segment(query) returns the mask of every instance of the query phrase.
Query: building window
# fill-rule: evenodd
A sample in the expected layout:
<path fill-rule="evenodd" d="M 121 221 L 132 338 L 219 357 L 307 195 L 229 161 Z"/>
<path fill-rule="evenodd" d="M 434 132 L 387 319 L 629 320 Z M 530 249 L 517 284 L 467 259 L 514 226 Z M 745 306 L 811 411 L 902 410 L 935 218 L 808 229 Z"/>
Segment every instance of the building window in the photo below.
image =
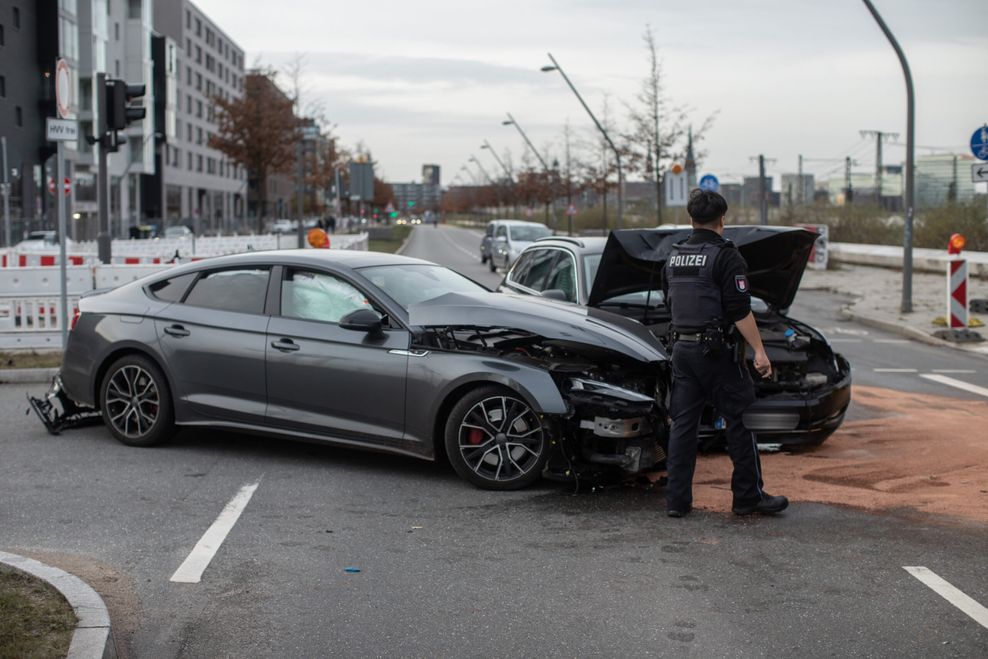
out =
<path fill-rule="evenodd" d="M 188 10 L 186 10 L 186 27 L 187 29 L 191 29 L 192 25 L 192 21 L 191 12 Z"/>
<path fill-rule="evenodd" d="M 197 155 L 197 166 L 196 171 L 198 172 L 202 172 L 203 170 L 203 157 L 200 153 L 200 155 Z"/>
<path fill-rule="evenodd" d="M 193 166 L 193 155 L 190 151 L 188 154 L 187 152 L 187 169 L 192 172 Z"/>
<path fill-rule="evenodd" d="M 187 83 L 190 87 L 192 84 L 192 79 L 193 81 L 191 67 L 187 65 Z"/>
<path fill-rule="evenodd" d="M 14 29 L 20 29 L 20 12 L 18 7 L 12 7 L 12 20 Z"/>
<path fill-rule="evenodd" d="M 119 60 L 115 60 L 115 76 L 120 79 L 121 71 L 120 66 L 120 62 Z"/>
<path fill-rule="evenodd" d="M 203 105 L 201 100 L 197 101 L 197 113 L 196 113 L 198 118 L 203 118 Z"/>
<path fill-rule="evenodd" d="M 201 127 L 197 127 L 196 131 L 197 135 L 197 139 L 196 142 L 198 145 L 202 145 L 204 141 L 203 136 L 203 131 Z"/>
<path fill-rule="evenodd" d="M 200 64 L 202 63 L 202 52 L 201 47 L 197 45 L 195 48 L 196 60 L 197 63 Z"/>
<path fill-rule="evenodd" d="M 0 46 L 4 46 L 5 44 L 4 30 L 4 26 L 0 23 Z"/>
<path fill-rule="evenodd" d="M 16 125 L 22 128 L 23 124 L 23 114 L 21 106 L 16 106 L 15 111 L 15 117 Z"/>
<path fill-rule="evenodd" d="M 187 141 L 191 143 L 193 138 L 192 135 L 193 128 L 191 124 L 186 124 L 187 132 Z"/>
<path fill-rule="evenodd" d="M 196 18 L 195 21 L 195 32 L 197 37 L 201 37 L 202 25 L 200 18 Z"/>
<path fill-rule="evenodd" d="M 201 74 L 197 72 L 196 75 L 196 85 L 195 85 L 197 90 L 200 91 L 202 90 L 202 76 Z"/>
<path fill-rule="evenodd" d="M 142 11 L 142 0 L 129 0 L 128 11 L 128 17 L 131 19 L 140 19 Z"/>
<path fill-rule="evenodd" d="M 187 114 L 192 114 L 192 100 L 191 95 L 187 95 Z"/>
<path fill-rule="evenodd" d="M 191 57 L 193 52 L 191 43 L 191 39 L 187 38 L 186 41 L 186 52 L 189 57 Z"/>
<path fill-rule="evenodd" d="M 116 41 L 120 41 L 120 26 L 119 22 L 115 22 L 117 23 L 114 23 L 114 37 Z"/>
<path fill-rule="evenodd" d="M 6 97 L 6 87 L 5 76 L 0 75 L 0 98 Z"/>

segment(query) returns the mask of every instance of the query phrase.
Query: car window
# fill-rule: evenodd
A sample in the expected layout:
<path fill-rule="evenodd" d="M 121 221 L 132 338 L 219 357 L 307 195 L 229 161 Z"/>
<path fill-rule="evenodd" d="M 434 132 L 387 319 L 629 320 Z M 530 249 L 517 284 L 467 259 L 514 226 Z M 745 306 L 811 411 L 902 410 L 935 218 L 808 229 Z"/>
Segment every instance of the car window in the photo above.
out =
<path fill-rule="evenodd" d="M 399 304 L 407 309 L 410 305 L 432 299 L 453 292 L 465 293 L 488 292 L 486 288 L 447 268 L 433 265 L 402 264 L 398 265 L 371 266 L 358 269 L 360 273 Z"/>
<path fill-rule="evenodd" d="M 525 276 L 528 269 L 531 265 L 533 257 L 538 250 L 524 251 L 512 266 L 506 277 L 509 282 L 516 283 L 520 283 Z"/>
<path fill-rule="evenodd" d="M 554 263 L 549 273 L 543 290 L 557 289 L 564 292 L 566 301 L 576 302 L 576 290 L 575 265 L 573 257 L 566 253 L 560 252 L 560 256 Z"/>
<path fill-rule="evenodd" d="M 532 250 L 532 261 L 530 266 L 518 281 L 518 283 L 531 289 L 537 291 L 545 290 L 545 280 L 557 255 L 559 254 L 558 250 L 542 249 L 542 250 Z"/>
<path fill-rule="evenodd" d="M 540 238 L 551 235 L 551 230 L 547 227 L 543 225 L 517 225 L 510 227 L 510 237 L 512 241 L 532 242 Z"/>
<path fill-rule="evenodd" d="M 506 237 L 507 235 L 507 230 L 506 226 L 502 225 L 498 227 L 496 233 L 496 237 Z"/>
<path fill-rule="evenodd" d="M 263 313 L 269 274 L 269 270 L 265 268 L 243 268 L 208 272 L 200 276 L 185 299 L 185 304 L 218 310 L 257 314 Z"/>
<path fill-rule="evenodd" d="M 300 270 L 290 270 L 282 282 L 281 301 L 281 315 L 286 317 L 327 322 L 338 323 L 342 317 L 355 310 L 370 307 L 370 303 L 364 294 L 347 282 L 329 274 Z"/>
<path fill-rule="evenodd" d="M 600 263 L 603 254 L 586 254 L 583 259 L 586 281 L 586 286 L 588 291 L 592 289 L 593 285 Z"/>
<path fill-rule="evenodd" d="M 175 302 L 180 301 L 191 283 L 196 277 L 198 273 L 193 272 L 153 283 L 148 288 L 148 292 L 156 299 L 168 302 Z"/>

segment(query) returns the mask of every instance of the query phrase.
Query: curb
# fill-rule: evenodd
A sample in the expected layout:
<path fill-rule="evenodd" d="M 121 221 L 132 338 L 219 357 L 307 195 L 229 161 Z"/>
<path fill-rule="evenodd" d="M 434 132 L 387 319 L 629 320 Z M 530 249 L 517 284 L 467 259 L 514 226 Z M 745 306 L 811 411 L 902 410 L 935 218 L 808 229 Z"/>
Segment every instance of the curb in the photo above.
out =
<path fill-rule="evenodd" d="M 846 319 L 856 321 L 862 324 L 903 336 L 932 346 L 948 348 L 977 358 L 988 359 L 988 354 L 968 349 L 956 344 L 934 337 L 920 330 L 893 322 L 868 314 L 854 311 L 852 306 L 845 306 L 839 312 L 840 316 Z"/>
<path fill-rule="evenodd" d="M 52 368 L 32 368 L 10 369 L 0 369 L 0 384 L 37 383 L 45 383 L 50 382 L 59 371 L 58 367 Z"/>
<path fill-rule="evenodd" d="M 101 597 L 87 584 L 77 577 L 54 567 L 49 566 L 33 559 L 0 551 L 0 563 L 45 581 L 61 593 L 74 611 L 79 621 L 70 643 L 67 659 L 115 659 L 116 653 L 110 632 L 111 625 L 108 611 Z"/>

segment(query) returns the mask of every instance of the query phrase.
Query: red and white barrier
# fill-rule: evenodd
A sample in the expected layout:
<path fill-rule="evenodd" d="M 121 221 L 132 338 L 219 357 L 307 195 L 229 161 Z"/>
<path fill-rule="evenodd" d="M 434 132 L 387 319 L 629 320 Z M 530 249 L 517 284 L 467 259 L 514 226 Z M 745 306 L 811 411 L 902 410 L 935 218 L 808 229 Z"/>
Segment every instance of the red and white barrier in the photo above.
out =
<path fill-rule="evenodd" d="M 958 257 L 952 259 L 948 262 L 947 293 L 948 317 L 948 328 L 968 328 L 968 286 L 969 282 L 967 261 Z"/>

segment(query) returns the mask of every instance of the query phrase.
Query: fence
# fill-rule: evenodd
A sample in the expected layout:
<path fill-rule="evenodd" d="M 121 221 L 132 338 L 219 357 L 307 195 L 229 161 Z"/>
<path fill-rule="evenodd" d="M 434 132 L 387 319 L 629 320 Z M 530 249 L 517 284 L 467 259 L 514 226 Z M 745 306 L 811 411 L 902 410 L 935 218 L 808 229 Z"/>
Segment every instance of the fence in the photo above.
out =
<path fill-rule="evenodd" d="M 115 255 L 111 264 L 101 264 L 96 257 L 95 245 L 87 243 L 72 243 L 72 254 L 67 254 L 66 277 L 67 300 L 71 318 L 82 295 L 92 290 L 116 287 L 181 263 L 227 254 L 255 250 L 296 247 L 295 237 L 266 236 L 199 238 L 193 248 L 191 239 L 114 241 L 112 249 Z M 61 349 L 60 269 L 58 253 L 18 250 L 0 250 L 0 349 Z M 368 234 L 332 236 L 332 247 L 336 249 L 367 250 Z"/>

